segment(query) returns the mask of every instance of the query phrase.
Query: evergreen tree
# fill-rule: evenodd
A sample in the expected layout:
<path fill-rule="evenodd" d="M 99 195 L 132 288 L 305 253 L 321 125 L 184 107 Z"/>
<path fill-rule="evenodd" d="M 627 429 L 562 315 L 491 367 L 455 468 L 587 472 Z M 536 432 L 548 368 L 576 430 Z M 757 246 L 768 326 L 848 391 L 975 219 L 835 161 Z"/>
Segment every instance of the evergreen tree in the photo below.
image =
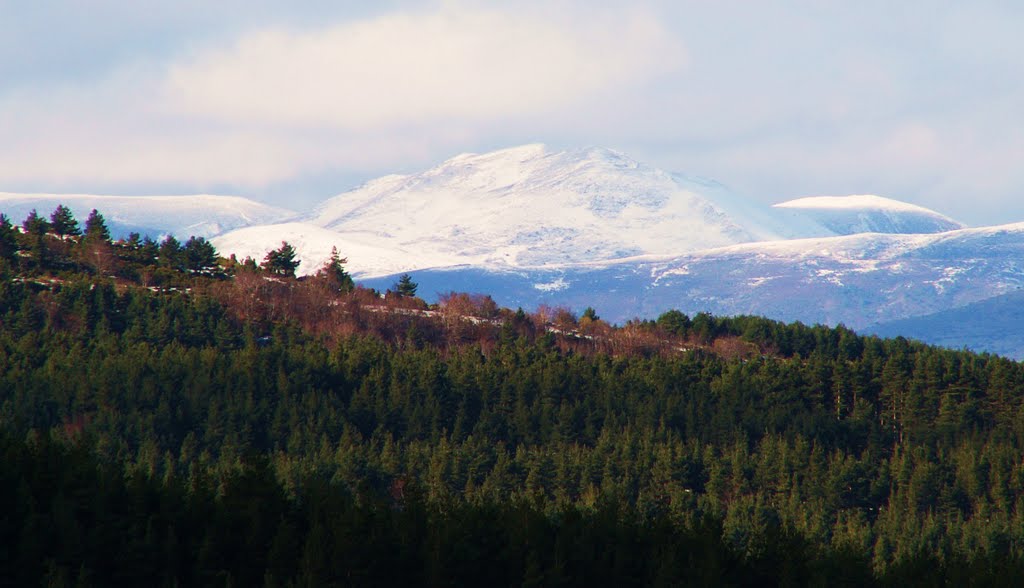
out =
<path fill-rule="evenodd" d="M 81 233 L 78 222 L 69 208 L 61 204 L 53 212 L 50 217 L 50 222 L 52 226 L 54 233 L 61 238 L 68 237 L 76 237 L 81 235 Z"/>
<path fill-rule="evenodd" d="M 110 232 L 101 213 L 97 210 L 93 209 L 86 220 L 84 230 L 84 240 L 91 242 L 109 242 L 111 238 Z"/>
<path fill-rule="evenodd" d="M 147 265 L 156 263 L 160 254 L 160 248 L 157 242 L 147 235 L 142 241 L 138 249 L 139 259 L 142 263 Z"/>
<path fill-rule="evenodd" d="M 336 247 L 332 247 L 330 258 L 317 274 L 326 279 L 333 289 L 343 292 L 350 292 L 354 287 L 354 282 L 350 274 L 345 270 L 344 265 L 348 262 L 347 258 L 341 258 Z"/>
<path fill-rule="evenodd" d="M 392 286 L 392 290 L 399 295 L 405 297 L 415 297 L 418 288 L 418 284 L 414 282 L 408 273 L 404 273 L 400 277 L 398 281 Z"/>
<path fill-rule="evenodd" d="M 17 232 L 10 220 L 6 215 L 0 213 L 0 259 L 13 260 L 18 249 Z"/>
<path fill-rule="evenodd" d="M 50 223 L 43 217 L 39 215 L 37 211 L 34 208 L 27 216 L 22 225 L 24 232 L 29 235 L 42 236 L 49 232 L 50 228 Z"/>
<path fill-rule="evenodd" d="M 285 277 L 294 277 L 296 270 L 300 263 L 295 259 L 296 252 L 292 245 L 282 240 L 281 248 L 268 252 L 263 261 L 262 268 L 270 273 Z"/>
<path fill-rule="evenodd" d="M 167 235 L 161 243 L 159 247 L 159 259 L 162 266 L 178 270 L 185 269 L 184 249 L 178 240 L 172 235 Z"/>
<path fill-rule="evenodd" d="M 128 248 L 128 250 L 134 252 L 140 250 L 142 246 L 143 241 L 141 235 L 137 232 L 130 232 L 123 242 L 123 245 Z"/>
<path fill-rule="evenodd" d="M 216 268 L 218 255 L 213 245 L 203 238 L 192 236 L 186 243 L 184 247 L 184 255 L 186 268 L 193 273 L 205 272 L 210 271 Z"/>

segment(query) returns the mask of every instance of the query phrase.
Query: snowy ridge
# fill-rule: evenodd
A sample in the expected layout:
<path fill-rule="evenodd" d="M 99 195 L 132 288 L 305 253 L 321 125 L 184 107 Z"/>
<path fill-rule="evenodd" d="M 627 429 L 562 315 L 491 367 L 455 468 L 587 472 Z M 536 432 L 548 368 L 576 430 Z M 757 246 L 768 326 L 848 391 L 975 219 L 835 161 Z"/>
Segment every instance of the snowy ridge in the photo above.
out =
<path fill-rule="evenodd" d="M 859 233 L 936 233 L 964 228 L 963 224 L 932 210 L 908 203 L 872 195 L 806 197 L 777 204 L 774 208 L 785 210 L 795 217 L 812 220 L 835 234 L 848 235 Z"/>
<path fill-rule="evenodd" d="M 540 303 L 595 308 L 606 318 L 619 322 L 638 316 L 651 318 L 669 309 L 726 315 L 755 314 L 782 320 L 845 325 L 862 330 L 902 319 L 935 315 L 1024 289 L 1024 223 L 974 229 L 920 206 L 870 195 L 804 198 L 770 206 L 748 201 L 712 180 L 661 171 L 608 149 L 593 148 L 559 151 L 537 144 L 482 154 L 462 154 L 418 174 L 384 176 L 326 201 L 301 217 L 237 197 L 151 197 L 51 196 L 0 194 L 0 210 L 20 222 L 32 207 L 46 215 L 62 201 L 82 220 L 92 207 L 102 210 L 113 228 L 162 233 L 209 235 L 221 254 L 259 259 L 286 240 L 299 252 L 299 274 L 315 273 L 336 246 L 354 276 L 368 286 L 387 289 L 401 272 L 412 272 L 425 298 L 452 290 L 491 293 L 503 306 L 533 308 Z"/>
<path fill-rule="evenodd" d="M 10 217 L 12 222 L 19 223 L 34 209 L 41 215 L 47 217 L 60 204 L 68 206 L 79 221 L 84 222 L 91 210 L 96 209 L 101 212 L 115 237 L 121 237 L 133 231 L 156 238 L 161 235 L 172 234 L 182 239 L 192 236 L 208 237 L 240 227 L 277 222 L 294 215 L 292 211 L 270 206 L 237 196 L 195 195 L 169 196 L 114 196 L 75 194 L 26 194 L 0 193 L 0 211 Z"/>
<path fill-rule="evenodd" d="M 301 262 L 296 272 L 300 275 L 308 275 L 316 272 L 330 257 L 332 248 L 336 247 L 340 255 L 348 259 L 346 269 L 355 276 L 364 278 L 401 273 L 410 269 L 428 269 L 434 267 L 454 267 L 460 265 L 458 257 L 431 257 L 415 250 L 395 249 L 382 242 L 380 238 L 371 234 L 341 233 L 308 223 L 300 222 L 289 222 L 277 224 L 242 228 L 211 239 L 212 244 L 223 254 L 235 254 L 239 260 L 250 257 L 260 263 L 267 252 L 280 246 L 282 241 L 286 241 L 296 249 L 296 259 Z"/>
<path fill-rule="evenodd" d="M 754 314 L 786 321 L 845 325 L 863 330 L 904 318 L 924 316 L 976 303 L 1024 289 L 1024 222 L 1002 226 L 959 230 L 937 235 L 900 235 L 872 234 L 743 244 L 673 256 L 645 256 L 612 262 L 526 268 L 510 271 L 469 268 L 424 270 L 414 274 L 425 294 L 456 289 L 491 292 L 500 304 L 532 308 L 540 304 L 566 305 L 579 310 L 590 305 L 608 320 L 621 322 L 637 316 L 651 318 L 672 308 L 691 314 L 705 311 L 721 315 Z M 393 282 L 393 277 L 367 281 L 373 287 Z M 977 336 L 974 348 L 986 349 Z"/>
<path fill-rule="evenodd" d="M 413 175 L 384 177 L 328 200 L 301 220 L 355 239 L 378 239 L 379 245 L 412 252 L 432 264 L 451 263 L 517 267 L 614 259 L 643 254 L 669 254 L 752 241 L 821 234 L 821 228 L 808 221 L 795 223 L 770 207 L 741 199 L 716 182 L 667 173 L 643 164 L 614 151 L 597 147 L 555 152 L 538 143 L 484 154 L 461 154 L 428 171 Z"/>

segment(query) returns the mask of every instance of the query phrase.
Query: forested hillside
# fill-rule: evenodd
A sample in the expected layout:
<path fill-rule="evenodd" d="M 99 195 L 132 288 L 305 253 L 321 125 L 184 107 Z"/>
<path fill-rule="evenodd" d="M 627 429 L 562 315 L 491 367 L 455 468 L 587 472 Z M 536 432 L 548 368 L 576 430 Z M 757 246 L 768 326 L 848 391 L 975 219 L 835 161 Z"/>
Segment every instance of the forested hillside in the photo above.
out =
<path fill-rule="evenodd" d="M 203 240 L 156 242 L 136 236 L 112 243 L 97 212 L 80 232 L 55 213 L 48 222 L 37 215 L 18 230 L 0 218 L 0 489 L 7 513 L 0 521 L 0 576 L 14 585 L 376 585 L 380 584 L 475 585 L 1007 585 L 1024 572 L 1024 368 L 1000 357 L 937 349 L 902 339 L 864 338 L 846 329 L 673 312 L 615 327 L 588 312 L 543 308 L 531 313 L 498 308 L 488 296 L 451 293 L 432 308 L 416 297 L 411 279 L 385 296 L 353 285 L 339 255 L 311 277 L 297 280 L 286 244 L 262 260 L 224 260 Z"/>

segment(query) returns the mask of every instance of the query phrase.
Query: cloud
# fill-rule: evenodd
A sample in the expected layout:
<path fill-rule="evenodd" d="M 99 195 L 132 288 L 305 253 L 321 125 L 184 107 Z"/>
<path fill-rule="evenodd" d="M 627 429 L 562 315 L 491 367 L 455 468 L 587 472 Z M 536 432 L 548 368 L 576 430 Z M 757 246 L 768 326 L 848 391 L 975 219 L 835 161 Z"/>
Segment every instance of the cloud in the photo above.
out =
<path fill-rule="evenodd" d="M 444 9 L 431 14 L 398 14 L 312 31 L 267 30 L 247 34 L 229 47 L 202 51 L 190 60 L 172 67 L 163 90 L 168 104 L 189 114 L 220 121 L 262 125 L 328 125 L 343 129 L 376 129 L 445 121 L 484 121 L 542 113 L 571 104 L 606 88 L 639 80 L 678 65 L 682 50 L 652 18 L 596 19 L 575 24 L 526 13 Z"/>
<path fill-rule="evenodd" d="M 131 63 L 87 82 L 22 87 L 0 97 L 0 130 L 8 141 L 0 147 L 0 182 L 26 184 L 36 180 L 51 184 L 132 182 L 152 184 L 262 186 L 331 168 L 379 169 L 463 148 L 498 127 L 513 127 L 525 120 L 573 108 L 596 94 L 620 91 L 684 63 L 684 50 L 652 16 L 593 11 L 587 14 L 521 8 L 505 11 L 455 3 L 429 11 L 392 13 L 310 29 L 264 28 L 243 33 L 226 43 L 194 46 L 169 58 Z"/>

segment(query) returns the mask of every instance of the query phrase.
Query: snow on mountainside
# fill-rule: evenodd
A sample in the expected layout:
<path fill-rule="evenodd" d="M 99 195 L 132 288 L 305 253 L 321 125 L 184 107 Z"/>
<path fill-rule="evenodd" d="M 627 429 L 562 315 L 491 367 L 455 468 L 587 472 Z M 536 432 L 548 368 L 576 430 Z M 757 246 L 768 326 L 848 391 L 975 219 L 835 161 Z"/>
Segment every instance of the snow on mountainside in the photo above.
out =
<path fill-rule="evenodd" d="M 245 226 L 278 222 L 294 215 L 292 211 L 266 205 L 242 197 L 205 195 L 179 196 L 110 196 L 73 194 L 57 195 L 0 193 L 0 213 L 4 213 L 15 223 L 20 223 L 33 209 L 46 218 L 60 204 L 67 205 L 82 224 L 92 209 L 100 210 L 115 237 L 121 237 L 132 231 L 155 237 L 165 234 L 172 234 L 182 239 L 193 235 L 207 238 L 220 233 Z"/>
<path fill-rule="evenodd" d="M 438 266 L 454 266 L 458 261 L 454 259 L 438 258 L 432 259 L 415 251 L 393 248 L 372 236 L 343 234 L 308 223 L 296 222 L 286 222 L 281 224 L 246 227 L 212 238 L 211 243 L 224 255 L 235 254 L 239 260 L 250 257 L 260 262 L 269 250 L 279 247 L 282 241 L 286 241 L 296 249 L 296 259 L 301 261 L 296 273 L 303 275 L 315 273 L 330 256 L 332 247 L 336 247 L 340 255 L 350 260 L 345 267 L 350 272 L 358 276 L 398 274 L 410 268 L 410 259 L 415 263 L 414 267 L 420 269 Z"/>
<path fill-rule="evenodd" d="M 889 233 L 900 234 L 923 233 L 937 233 L 964 228 L 963 224 L 941 214 L 920 206 L 872 195 L 855 195 L 838 197 L 825 196 L 802 198 L 777 204 L 774 208 L 788 211 L 795 217 L 801 217 L 814 221 L 838 235 L 850 235 L 860 233 Z"/>
<path fill-rule="evenodd" d="M 773 208 L 740 199 L 715 182 L 664 172 L 602 147 L 555 152 L 542 145 L 530 145 L 479 155 L 459 155 L 426 172 L 405 176 L 386 176 L 326 201 L 303 221 L 338 232 L 342 237 L 410 253 L 401 258 L 408 267 L 462 264 L 515 267 L 614 259 L 643 254 L 672 254 L 725 245 L 822 233 L 811 221 L 793 221 Z"/>
<path fill-rule="evenodd" d="M 720 315 L 755 314 L 786 321 L 846 325 L 858 330 L 908 317 L 922 316 L 971 304 L 1024 287 L 1024 223 L 927 235 L 902 235 L 872 234 L 743 244 L 670 257 L 645 256 L 626 260 L 499 272 L 475 268 L 423 271 L 413 274 L 426 297 L 453 289 L 493 293 L 500 304 L 533 308 L 540 304 L 566 305 L 577 310 L 593 305 L 603 317 L 619 322 L 635 317 L 653 317 L 672 308 L 691 314 L 704 311 Z M 367 281 L 373 287 L 394 281 L 394 277 Z"/>

